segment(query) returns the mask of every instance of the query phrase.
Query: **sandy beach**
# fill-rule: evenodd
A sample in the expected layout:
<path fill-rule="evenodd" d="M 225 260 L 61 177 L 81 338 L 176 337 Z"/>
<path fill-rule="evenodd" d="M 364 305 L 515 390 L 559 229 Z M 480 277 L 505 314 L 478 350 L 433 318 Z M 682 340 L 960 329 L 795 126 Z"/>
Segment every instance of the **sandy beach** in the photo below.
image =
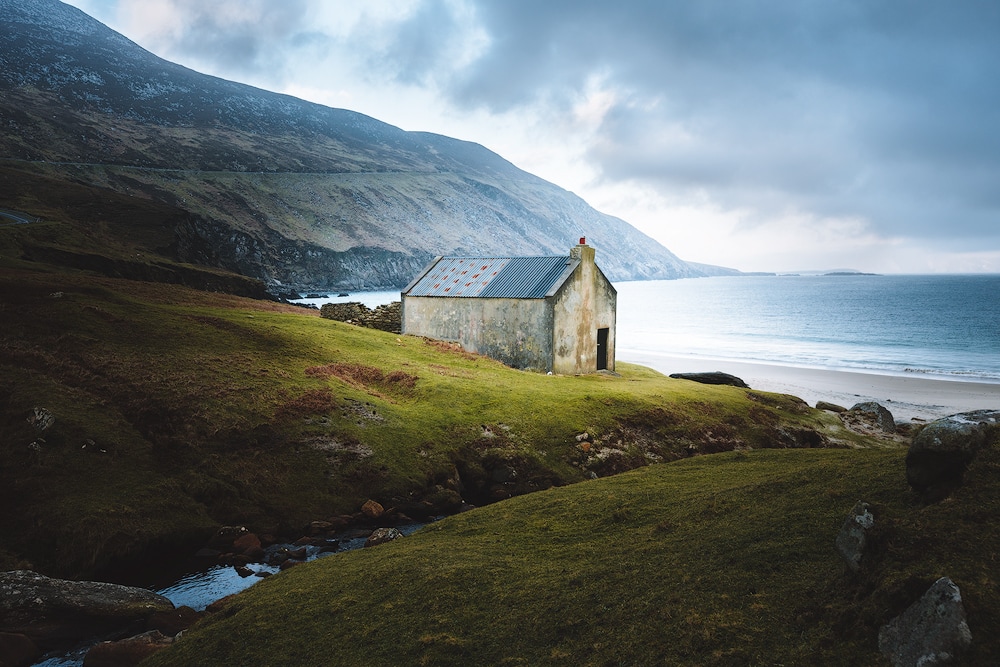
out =
<path fill-rule="evenodd" d="M 812 406 L 822 400 L 849 408 L 858 402 L 877 401 L 890 410 L 898 423 L 916 420 L 930 421 L 948 415 L 980 409 L 1000 409 L 1000 383 L 930 378 L 918 375 L 895 375 L 848 371 L 792 367 L 782 365 L 673 356 L 629 350 L 617 350 L 616 357 L 618 361 L 643 365 L 664 373 L 719 371 L 741 377 L 752 389 L 796 395 Z"/>

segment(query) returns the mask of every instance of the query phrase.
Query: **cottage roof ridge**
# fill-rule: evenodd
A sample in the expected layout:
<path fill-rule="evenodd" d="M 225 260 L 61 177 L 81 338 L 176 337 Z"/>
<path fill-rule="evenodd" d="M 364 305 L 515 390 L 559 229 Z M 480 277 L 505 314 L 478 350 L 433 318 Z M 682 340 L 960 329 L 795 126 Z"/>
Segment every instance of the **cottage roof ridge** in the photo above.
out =
<path fill-rule="evenodd" d="M 499 255 L 491 256 L 469 255 L 454 255 L 440 256 L 439 259 L 464 259 L 468 260 L 483 259 L 543 259 L 556 258 L 569 259 L 569 254 L 562 255 Z"/>

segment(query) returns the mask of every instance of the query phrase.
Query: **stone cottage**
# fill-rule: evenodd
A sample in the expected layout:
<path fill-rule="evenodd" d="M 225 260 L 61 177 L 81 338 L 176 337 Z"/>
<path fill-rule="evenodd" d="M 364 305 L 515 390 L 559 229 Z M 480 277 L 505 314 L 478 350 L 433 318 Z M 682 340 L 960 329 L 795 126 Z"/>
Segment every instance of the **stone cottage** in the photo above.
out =
<path fill-rule="evenodd" d="M 582 238 L 567 256 L 517 257 L 437 257 L 401 293 L 403 333 L 457 342 L 466 350 L 486 355 L 519 369 L 566 374 L 576 374 L 615 369 L 616 290 L 595 263 L 595 250 Z"/>

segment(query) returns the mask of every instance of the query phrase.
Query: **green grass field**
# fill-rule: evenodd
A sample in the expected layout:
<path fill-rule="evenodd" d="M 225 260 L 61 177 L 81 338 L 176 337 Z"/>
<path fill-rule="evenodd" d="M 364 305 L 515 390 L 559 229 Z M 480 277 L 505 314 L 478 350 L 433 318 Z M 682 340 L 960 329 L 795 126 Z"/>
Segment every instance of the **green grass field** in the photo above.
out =
<path fill-rule="evenodd" d="M 524 373 L 440 343 L 364 329 L 323 319 L 300 308 L 153 283 L 11 269 L 0 271 L 0 416 L 6 435 L 0 448 L 0 496 L 8 510 L 0 519 L 5 567 L 27 562 L 48 573 L 90 576 L 159 545 L 196 542 L 218 524 L 241 523 L 260 531 L 293 532 L 311 521 L 354 512 L 370 497 L 389 507 L 440 513 L 464 500 L 477 504 L 687 456 L 735 449 L 878 445 L 844 429 L 833 415 L 813 410 L 791 397 L 674 380 L 645 368 L 620 365 L 621 374 L 568 377 Z M 26 420 L 36 406 L 53 413 L 56 425 L 39 435 Z"/>
<path fill-rule="evenodd" d="M 398 512 L 448 513 L 463 499 L 480 507 L 431 524 L 411 537 L 378 548 L 340 554 L 278 574 L 251 589 L 150 662 L 154 665 L 234 664 L 411 665 L 880 664 L 874 641 L 880 626 L 911 603 L 937 578 L 947 574 L 961 586 L 975 642 L 967 664 L 994 664 L 998 655 L 997 565 L 998 459 L 995 443 L 970 469 L 965 486 L 943 503 L 922 507 L 906 486 L 902 446 L 853 434 L 833 415 L 810 408 L 794 397 L 671 379 L 645 368 L 619 364 L 620 375 L 552 376 L 521 372 L 441 343 L 353 327 L 295 307 L 167 285 L 94 276 L 83 272 L 29 270 L 23 262 L 0 262 L 0 513 L 0 568 L 30 567 L 55 576 L 105 576 L 159 553 L 191 553 L 221 524 L 242 524 L 255 531 L 294 535 L 311 521 L 356 512 L 369 497 Z M 872 504 L 880 521 L 875 551 L 860 576 L 849 575 L 832 547 L 839 526 L 859 498 Z M 41 433 L 28 420 L 36 407 L 52 413 L 55 425 Z"/>
<path fill-rule="evenodd" d="M 895 449 L 730 452 L 678 461 L 512 499 L 433 523 L 410 537 L 379 547 L 335 555 L 279 574 L 246 591 L 148 664 L 159 666 L 186 665 L 878 665 L 877 631 L 945 573 L 960 585 L 976 644 L 961 664 L 995 664 L 1000 646 L 997 637 L 997 534 L 979 523 L 988 515 L 996 516 L 998 457 L 994 448 L 975 465 L 969 485 L 946 504 L 918 507 L 904 481 L 903 453 Z M 851 575 L 834 551 L 833 541 L 852 504 L 862 497 L 874 506 L 879 527 L 877 545 L 860 575 Z"/>

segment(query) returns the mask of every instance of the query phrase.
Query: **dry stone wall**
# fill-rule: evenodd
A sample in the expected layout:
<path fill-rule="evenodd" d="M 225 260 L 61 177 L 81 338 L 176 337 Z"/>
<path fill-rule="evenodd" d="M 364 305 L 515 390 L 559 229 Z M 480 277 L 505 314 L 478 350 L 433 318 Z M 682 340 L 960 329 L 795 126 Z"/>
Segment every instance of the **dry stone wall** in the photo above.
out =
<path fill-rule="evenodd" d="M 346 322 L 366 327 L 394 333 L 401 333 L 401 303 L 397 302 L 378 306 L 373 311 L 360 302 L 348 302 L 346 303 L 332 303 L 324 304 L 321 308 L 321 317 L 338 321 Z"/>

